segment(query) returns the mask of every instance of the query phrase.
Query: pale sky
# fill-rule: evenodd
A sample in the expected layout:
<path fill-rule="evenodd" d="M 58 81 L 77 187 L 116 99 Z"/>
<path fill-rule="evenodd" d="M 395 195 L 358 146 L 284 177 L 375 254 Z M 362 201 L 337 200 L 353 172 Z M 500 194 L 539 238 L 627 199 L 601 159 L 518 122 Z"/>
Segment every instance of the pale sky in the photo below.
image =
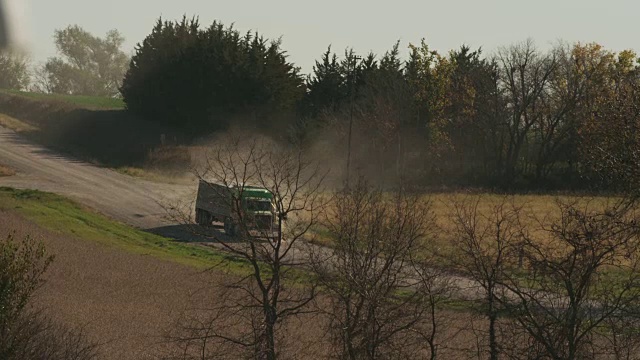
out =
<path fill-rule="evenodd" d="M 499 47 L 531 38 L 543 49 L 560 39 L 571 42 L 597 42 L 614 51 L 633 49 L 640 53 L 640 33 L 638 23 L 640 12 L 640 0 L 531 0 L 527 1 L 511 0 L 410 1 L 406 0 L 381 1 L 327 0 L 321 1 L 289 0 L 239 0 L 235 1 L 203 0 L 7 0 L 24 4 L 29 47 L 35 60 L 42 61 L 56 54 L 52 36 L 55 29 L 77 24 L 95 34 L 103 35 L 110 29 L 116 28 L 127 38 L 125 51 L 132 52 L 136 43 L 142 42 L 160 15 L 169 20 L 181 18 L 183 14 L 199 16 L 202 25 L 208 25 L 215 19 L 227 24 L 235 23 L 236 28 L 242 31 L 257 30 L 269 38 L 283 37 L 283 47 L 289 54 L 289 58 L 307 74 L 329 44 L 341 54 L 346 47 L 352 47 L 359 53 L 374 52 L 380 54 L 387 50 L 399 39 L 406 57 L 408 42 L 417 43 L 424 37 L 432 48 L 442 52 L 457 48 L 464 43 L 474 47 L 482 46 L 486 53 L 491 53 Z"/>

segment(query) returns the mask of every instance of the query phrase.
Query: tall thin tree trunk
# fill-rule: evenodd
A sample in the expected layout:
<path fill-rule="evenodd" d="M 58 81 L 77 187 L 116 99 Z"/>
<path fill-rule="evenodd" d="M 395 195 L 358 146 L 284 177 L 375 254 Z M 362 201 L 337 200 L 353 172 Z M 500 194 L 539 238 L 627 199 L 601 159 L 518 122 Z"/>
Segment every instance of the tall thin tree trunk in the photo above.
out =
<path fill-rule="evenodd" d="M 276 360 L 275 341 L 275 322 L 276 324 L 275 314 L 273 310 L 269 304 L 264 306 L 265 314 L 265 340 L 264 338 L 265 343 L 262 350 L 263 354 L 260 354 L 260 359 L 269 360 Z"/>
<path fill-rule="evenodd" d="M 496 330 L 495 330 L 497 318 L 497 314 L 495 308 L 494 289 L 494 285 L 490 284 L 488 290 L 488 307 L 489 329 L 489 338 L 490 360 L 498 360 L 498 348 L 496 336 Z"/>

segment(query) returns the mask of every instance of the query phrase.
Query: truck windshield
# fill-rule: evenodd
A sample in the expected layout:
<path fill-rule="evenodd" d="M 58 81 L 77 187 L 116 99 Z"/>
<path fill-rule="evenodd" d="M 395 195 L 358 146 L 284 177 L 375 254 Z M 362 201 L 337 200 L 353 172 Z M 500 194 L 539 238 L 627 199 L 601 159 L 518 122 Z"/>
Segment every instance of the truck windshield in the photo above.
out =
<path fill-rule="evenodd" d="M 250 211 L 270 211 L 272 210 L 272 206 L 270 201 L 266 200 L 247 200 L 246 205 L 247 210 Z"/>

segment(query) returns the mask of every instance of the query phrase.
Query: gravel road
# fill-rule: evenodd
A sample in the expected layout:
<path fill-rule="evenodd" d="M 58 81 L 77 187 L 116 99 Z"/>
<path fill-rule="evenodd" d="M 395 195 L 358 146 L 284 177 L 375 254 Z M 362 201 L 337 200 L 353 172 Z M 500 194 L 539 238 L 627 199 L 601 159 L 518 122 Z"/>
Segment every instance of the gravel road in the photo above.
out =
<path fill-rule="evenodd" d="M 0 162 L 16 170 L 18 175 L 7 177 L 0 177 L 0 185 L 24 189 L 36 189 L 55 193 L 68 197 L 95 209 L 112 218 L 143 229 L 155 228 L 169 225 L 173 223 L 167 219 L 162 204 L 172 204 L 178 201 L 189 201 L 193 199 L 195 187 L 151 182 L 128 176 L 109 169 L 99 167 L 58 154 L 41 146 L 28 142 L 11 130 L 0 127 Z"/>
<path fill-rule="evenodd" d="M 215 281 L 216 274 L 204 274 L 189 267 L 139 254 L 132 254 L 73 238 L 53 234 L 13 214 L 0 212 L 0 236 L 6 236 L 7 231 L 16 230 L 19 236 L 29 234 L 43 240 L 48 250 L 57 256 L 46 276 L 47 282 L 36 297 L 37 303 L 51 310 L 54 317 L 71 326 L 82 326 L 90 337 L 101 344 L 101 359 L 140 359 L 153 358 L 161 346 L 163 333 L 182 309 L 193 305 L 194 297 L 212 299 L 210 281 Z M 193 190 L 189 186 L 157 183 L 146 181 L 60 155 L 41 146 L 28 142 L 10 130 L 0 127 L 0 162 L 17 171 L 17 176 L 0 177 L 0 186 L 47 191 L 71 198 L 119 221 L 144 229 L 171 227 L 175 223 L 166 218 L 163 205 L 192 200 Z"/>
<path fill-rule="evenodd" d="M 177 185 L 151 182 L 121 174 L 112 170 L 96 166 L 57 154 L 52 151 L 24 140 L 12 131 L 0 127 L 0 161 L 16 170 L 18 174 L 11 177 L 0 177 L 0 186 L 8 186 L 18 188 L 36 189 L 60 194 L 76 200 L 95 209 L 112 218 L 143 229 L 153 229 L 155 233 L 182 240 L 193 240 L 193 233 L 175 222 L 166 218 L 164 207 L 179 203 L 188 203 L 194 199 L 196 186 Z M 450 275 L 450 280 L 457 285 L 465 297 L 478 297 L 481 292 L 476 283 L 462 277 Z M 300 248 L 290 252 L 297 259 L 306 256 L 307 250 Z M 226 236 L 219 230 L 214 230 L 216 237 L 225 240 Z M 325 252 L 318 247 L 316 251 Z"/>
<path fill-rule="evenodd" d="M 107 347 L 110 355 L 105 358 L 124 359 L 143 358 L 150 355 L 153 341 L 159 341 L 160 329 L 167 325 L 165 317 L 161 322 L 158 317 L 178 308 L 188 300 L 185 295 L 208 287 L 201 284 L 208 278 L 182 266 L 151 258 L 101 248 L 96 244 L 86 244 L 78 240 L 56 239 L 50 243 L 55 253 L 62 254 L 62 265 L 47 276 L 51 284 L 42 302 L 60 309 L 61 317 L 72 318 L 76 324 L 110 324 L 105 331 L 88 329 L 94 336 L 112 341 Z M 17 175 L 0 178 L 0 186 L 47 191 L 71 198 L 121 222 L 178 239 L 188 235 L 192 241 L 193 233 L 184 231 L 183 226 L 167 218 L 165 208 L 175 204 L 189 204 L 195 197 L 196 186 L 179 185 L 151 182 L 132 177 L 68 157 L 27 141 L 11 130 L 0 127 L 0 162 L 16 171 Z M 457 296 L 476 300 L 484 295 L 478 283 L 463 277 L 449 274 L 444 276 L 457 290 Z M 0 226 L 23 221 L 0 214 Z M 310 251 L 302 246 L 291 253 L 296 257 L 306 257 Z M 317 252 L 328 254 L 324 248 L 309 245 Z M 218 238 L 225 239 L 224 232 L 212 229 Z"/>

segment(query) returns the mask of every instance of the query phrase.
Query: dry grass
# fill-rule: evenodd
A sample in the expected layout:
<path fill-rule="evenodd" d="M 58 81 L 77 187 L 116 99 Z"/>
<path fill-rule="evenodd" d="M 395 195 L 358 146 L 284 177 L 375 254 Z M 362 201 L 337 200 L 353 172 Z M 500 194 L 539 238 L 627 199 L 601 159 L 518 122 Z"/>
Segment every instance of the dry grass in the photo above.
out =
<path fill-rule="evenodd" d="M 159 146 L 149 151 L 142 166 L 125 166 L 114 169 L 123 174 L 156 182 L 175 184 L 194 184 L 196 180 L 191 171 L 193 163 L 193 158 L 192 149 L 187 146 L 180 146 L 166 145 Z"/>
<path fill-rule="evenodd" d="M 182 171 L 185 167 L 188 169 L 191 163 L 192 157 L 188 146 L 159 146 L 149 152 L 145 163 L 150 167 L 171 169 L 178 168 Z"/>
<path fill-rule="evenodd" d="M 166 171 L 161 169 L 157 169 L 136 167 L 121 167 L 114 169 L 118 172 L 130 176 L 150 181 L 162 183 L 171 184 L 193 185 L 196 180 L 187 174 L 189 173 Z"/>
<path fill-rule="evenodd" d="M 13 169 L 5 165 L 1 164 L 0 165 L 0 177 L 7 176 L 12 176 L 16 174 L 16 171 Z"/>
<path fill-rule="evenodd" d="M 336 358 L 337 353 L 332 343 L 329 317 L 324 311 L 331 311 L 330 301 L 321 294 L 315 302 L 320 312 L 302 314 L 297 317 L 290 318 L 278 328 L 277 345 L 283 359 L 327 359 Z M 241 332 L 247 329 L 239 326 L 237 317 L 221 315 L 215 311 L 215 315 L 200 312 L 198 316 L 192 313 L 189 317 L 192 321 L 185 322 L 186 326 L 172 329 L 171 336 L 190 339 L 181 343 L 176 343 L 177 346 L 167 349 L 169 353 L 181 359 L 187 344 L 190 346 L 186 352 L 198 358 L 203 346 L 210 355 L 215 354 L 219 356 L 209 358 L 231 359 L 252 358 L 238 352 L 238 348 L 230 347 L 211 339 L 205 344 L 200 340 L 192 341 L 203 332 L 200 326 L 210 327 L 215 331 L 225 330 L 228 334 L 234 331 Z M 448 359 L 456 359 L 465 358 L 477 351 L 476 344 L 478 331 L 486 327 L 486 321 L 480 316 L 469 311 L 437 310 L 437 316 L 438 328 L 436 340 L 439 358 Z M 396 340 L 403 345 L 403 352 L 416 354 L 418 358 L 429 358 L 427 343 L 410 331 L 400 334 Z M 422 324 L 426 330 L 431 326 L 431 322 Z M 216 318 L 212 323 L 207 321 Z M 192 330 L 199 327 L 199 331 Z"/>
<path fill-rule="evenodd" d="M 593 210 L 601 209 L 614 203 L 617 199 L 612 197 L 598 196 L 556 195 L 504 195 L 489 193 L 469 193 L 457 192 L 455 193 L 431 193 L 423 196 L 423 201 L 429 202 L 432 213 L 435 217 L 436 230 L 432 245 L 443 254 L 450 254 L 456 250 L 452 246 L 452 238 L 455 228 L 453 217 L 455 203 L 472 203 L 478 200 L 478 209 L 480 216 L 486 216 L 497 206 L 504 202 L 522 208 L 522 223 L 532 230 L 540 228 L 541 223 L 546 224 L 558 218 L 560 212 L 559 203 L 577 202 L 580 206 Z M 313 243 L 326 246 L 331 246 L 332 242 L 331 236 L 324 226 L 317 225 L 310 232 L 310 238 Z"/>
<path fill-rule="evenodd" d="M 216 270 L 204 272 L 191 267 L 156 259 L 150 256 L 125 252 L 91 241 L 50 231 L 12 212 L 0 210 L 0 237 L 15 229 L 18 236 L 29 234 L 43 241 L 48 251 L 55 255 L 55 260 L 45 276 L 46 283 L 35 296 L 36 305 L 45 307 L 55 320 L 73 327 L 81 327 L 90 339 L 101 344 L 99 358 L 119 360 L 150 358 L 180 352 L 180 348 L 163 337 L 168 334 L 177 335 L 182 332 L 174 327 L 187 314 L 205 319 L 209 315 L 205 309 L 221 304 L 222 284 L 234 280 L 235 276 Z M 324 320 L 316 315 L 304 315 L 288 322 L 280 329 L 282 336 L 279 344 L 287 358 L 312 359 L 323 359 L 329 356 L 330 343 L 323 328 Z M 456 320 L 443 329 L 444 335 L 455 338 L 451 343 L 460 346 L 472 342 L 457 333 L 467 322 Z M 236 324 L 233 318 L 215 323 L 218 329 L 224 329 L 231 324 Z M 235 359 L 240 356 L 237 351 L 228 353 L 227 359 Z M 453 319 L 458 319 L 467 315 L 459 313 L 452 313 Z M 452 348 L 442 351 L 450 354 L 459 351 Z"/>
<path fill-rule="evenodd" d="M 619 200 L 613 197 L 597 196 L 563 195 L 503 195 L 486 193 L 476 194 L 454 193 L 452 194 L 433 194 L 425 196 L 425 201 L 430 201 L 437 225 L 436 246 L 445 254 L 454 254 L 456 249 L 452 247 L 452 238 L 456 226 L 454 220 L 455 204 L 470 204 L 478 202 L 479 225 L 485 224 L 488 216 L 490 216 L 496 207 L 502 204 L 520 208 L 520 219 L 522 226 L 526 227 L 529 234 L 534 236 L 544 241 L 547 236 L 542 227 L 548 227 L 553 221 L 557 221 L 560 215 L 560 204 L 574 203 L 579 207 L 589 211 L 601 210 Z"/>
<path fill-rule="evenodd" d="M 46 277 L 46 283 L 36 296 L 37 304 L 47 307 L 55 320 L 73 327 L 82 327 L 90 338 L 102 344 L 101 358 L 119 360 L 149 358 L 179 352 L 180 348 L 164 340 L 163 336 L 172 328 L 171 335 L 180 334 L 174 327 L 178 319 L 184 319 L 185 312 L 193 315 L 196 310 L 200 318 L 207 318 L 207 313 L 199 310 L 220 304 L 221 284 L 234 277 L 218 271 L 202 272 L 187 266 L 159 260 L 149 256 L 119 251 L 94 242 L 49 231 L 12 212 L 0 211 L 0 237 L 15 229 L 18 236 L 29 234 L 43 240 L 48 250 L 57 256 Z M 447 359 L 465 358 L 486 351 L 486 319 L 467 311 L 443 310 L 440 314 L 440 324 L 438 356 Z M 283 335 L 280 345 L 286 358 L 313 359 L 327 358 L 331 353 L 331 342 L 325 330 L 326 320 L 320 316 L 306 315 L 286 323 L 280 330 Z M 408 343 L 426 356 L 428 350 L 424 341 Z M 234 359 L 240 356 L 236 350 L 223 358 Z M 223 330 L 230 323 L 224 322 L 214 324 Z M 327 306 L 326 301 L 319 299 L 318 306 Z"/>
<path fill-rule="evenodd" d="M 2 126 L 12 130 L 18 133 L 26 133 L 33 132 L 38 130 L 38 128 L 27 123 L 5 114 L 0 114 L 0 126 Z"/>

